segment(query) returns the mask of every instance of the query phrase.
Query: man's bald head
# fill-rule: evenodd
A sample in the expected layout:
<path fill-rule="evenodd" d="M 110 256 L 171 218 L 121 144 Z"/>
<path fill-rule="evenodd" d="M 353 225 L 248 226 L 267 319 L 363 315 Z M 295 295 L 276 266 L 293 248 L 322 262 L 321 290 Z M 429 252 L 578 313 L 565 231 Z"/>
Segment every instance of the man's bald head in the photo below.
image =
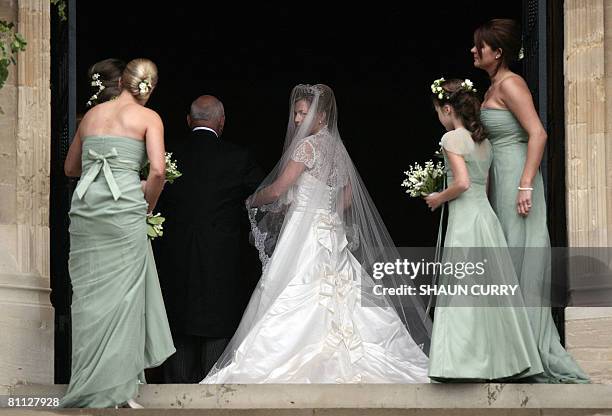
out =
<path fill-rule="evenodd" d="M 188 119 L 188 122 L 191 128 L 201 126 L 211 128 L 216 131 L 219 136 L 222 133 L 225 120 L 224 107 L 220 100 L 213 96 L 209 95 L 202 95 L 192 102 Z"/>

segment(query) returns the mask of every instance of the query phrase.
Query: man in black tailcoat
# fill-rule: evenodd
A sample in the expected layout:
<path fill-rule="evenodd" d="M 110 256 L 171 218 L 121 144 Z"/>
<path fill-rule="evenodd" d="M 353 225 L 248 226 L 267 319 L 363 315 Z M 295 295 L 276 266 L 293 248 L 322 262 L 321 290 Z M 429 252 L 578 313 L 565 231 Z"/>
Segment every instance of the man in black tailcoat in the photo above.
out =
<path fill-rule="evenodd" d="M 262 173 L 246 149 L 221 138 L 225 120 L 224 107 L 218 99 L 208 94 L 193 101 L 187 120 L 191 131 L 186 139 L 175 149 L 172 157 L 183 175 L 173 183 L 165 186 L 158 211 L 166 218 L 163 236 L 156 239 L 154 243 L 162 290 L 175 345 L 177 352 L 165 362 L 163 369 L 165 383 L 196 383 L 203 379 L 222 353 L 237 327 L 260 270 L 255 250 L 248 243 L 249 225 L 244 203 L 245 199 L 252 194 L 263 179 Z"/>

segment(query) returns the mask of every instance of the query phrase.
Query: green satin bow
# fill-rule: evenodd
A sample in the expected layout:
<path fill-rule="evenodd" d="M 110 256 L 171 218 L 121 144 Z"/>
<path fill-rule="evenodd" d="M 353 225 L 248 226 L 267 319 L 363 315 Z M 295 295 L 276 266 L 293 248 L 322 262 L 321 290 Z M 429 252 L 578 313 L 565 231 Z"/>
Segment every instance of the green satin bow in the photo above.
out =
<path fill-rule="evenodd" d="M 88 152 L 88 158 L 97 161 L 91 165 L 91 166 L 87 172 L 81 179 L 75 191 L 79 199 L 82 199 L 90 185 L 96 178 L 100 172 L 102 170 L 108 185 L 112 193 L 114 200 L 116 200 L 121 196 L 121 192 L 112 173 L 112 170 L 108 162 L 108 159 L 117 158 L 118 154 L 115 148 L 112 148 L 110 152 L 104 155 L 102 155 L 90 149 Z"/>

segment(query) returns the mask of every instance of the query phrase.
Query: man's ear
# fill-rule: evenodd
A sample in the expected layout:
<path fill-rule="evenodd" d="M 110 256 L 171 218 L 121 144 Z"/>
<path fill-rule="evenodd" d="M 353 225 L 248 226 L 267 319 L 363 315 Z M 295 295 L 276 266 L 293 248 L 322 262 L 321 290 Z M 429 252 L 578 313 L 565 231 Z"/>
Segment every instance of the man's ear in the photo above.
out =
<path fill-rule="evenodd" d="M 225 115 L 224 115 L 220 117 L 218 125 L 218 133 L 221 133 L 223 131 L 225 123 Z"/>
<path fill-rule="evenodd" d="M 187 114 L 186 118 L 187 124 L 190 128 L 192 123 L 192 122 L 191 118 L 189 114 Z"/>

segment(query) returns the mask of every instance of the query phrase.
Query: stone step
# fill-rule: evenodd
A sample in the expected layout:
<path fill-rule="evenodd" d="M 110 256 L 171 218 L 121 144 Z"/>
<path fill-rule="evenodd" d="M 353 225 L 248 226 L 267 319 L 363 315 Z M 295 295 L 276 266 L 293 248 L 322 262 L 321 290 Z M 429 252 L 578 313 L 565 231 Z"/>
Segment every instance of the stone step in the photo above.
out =
<path fill-rule="evenodd" d="M 612 385 L 594 384 L 586 385 L 516 384 L 416 384 L 412 385 L 384 384 L 319 385 L 315 384 L 251 385 L 160 385 L 150 384 L 141 386 L 137 400 L 146 410 L 119 410 L 159 415 L 176 414 L 237 415 L 304 415 L 347 416 L 351 415 L 378 416 L 404 415 L 425 416 L 441 415 L 456 416 L 503 415 L 550 415 L 561 416 L 612 415 Z M 21 385 L 1 387 L 2 406 L 6 406 L 6 397 L 32 398 L 37 397 L 61 397 L 66 385 Z M 50 408 L 28 412 L 23 408 L 4 409 L 3 414 L 70 414 L 93 415 L 116 414 L 116 409 L 101 409 L 61 410 Z"/>

